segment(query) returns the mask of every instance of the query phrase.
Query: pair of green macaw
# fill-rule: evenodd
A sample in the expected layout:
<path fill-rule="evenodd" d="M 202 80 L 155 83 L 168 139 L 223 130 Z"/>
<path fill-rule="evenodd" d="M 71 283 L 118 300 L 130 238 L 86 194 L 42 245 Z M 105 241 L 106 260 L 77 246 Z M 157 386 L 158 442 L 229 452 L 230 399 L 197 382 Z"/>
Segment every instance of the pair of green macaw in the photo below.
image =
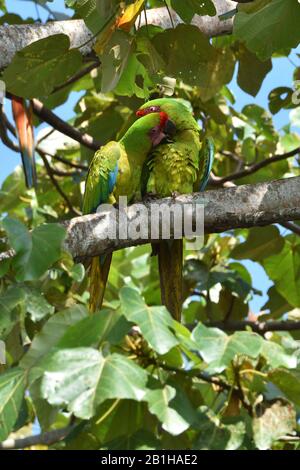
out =
<path fill-rule="evenodd" d="M 96 152 L 90 165 L 87 177 L 83 205 L 83 214 L 94 213 L 99 205 L 105 203 L 117 203 L 119 196 L 127 196 L 129 204 L 148 194 L 164 197 L 179 193 L 183 194 L 203 190 L 207 184 L 213 161 L 213 147 L 211 141 L 202 146 L 200 139 L 200 128 L 187 107 L 178 100 L 170 98 L 162 98 L 147 102 L 136 113 L 139 119 L 133 124 L 119 142 L 110 142 Z M 162 303 L 166 306 L 175 319 L 180 320 L 182 305 L 182 287 L 183 243 L 177 240 L 164 240 L 155 245 L 154 251 L 158 256 Z M 110 267 L 112 254 L 93 258 L 90 269 L 90 310 L 95 311 L 101 307 Z"/>

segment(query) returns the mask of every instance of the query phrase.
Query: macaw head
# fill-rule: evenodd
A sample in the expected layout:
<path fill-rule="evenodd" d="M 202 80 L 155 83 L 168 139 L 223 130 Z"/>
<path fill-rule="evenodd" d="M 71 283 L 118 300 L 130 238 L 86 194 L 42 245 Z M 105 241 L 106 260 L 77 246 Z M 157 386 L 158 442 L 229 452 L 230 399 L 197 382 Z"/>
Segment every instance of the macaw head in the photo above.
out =
<path fill-rule="evenodd" d="M 174 132 L 174 127 L 179 131 L 187 129 L 191 129 L 199 131 L 199 127 L 193 116 L 191 111 L 182 101 L 172 98 L 159 98 L 147 102 L 136 111 L 136 116 L 141 117 L 153 113 L 158 113 L 161 115 L 167 115 L 169 121 L 173 122 L 173 130 Z"/>
<path fill-rule="evenodd" d="M 157 144 L 158 139 L 162 140 L 166 137 L 173 137 L 176 132 L 176 126 L 169 116 L 167 112 L 165 112 L 159 104 L 155 105 L 146 106 L 147 103 L 137 111 L 136 114 L 139 117 L 143 117 L 147 115 L 155 113 L 155 114 L 159 114 L 160 124 L 151 130 L 152 139 L 155 143 L 152 145 L 158 145 L 159 141 Z M 162 132 L 165 135 L 162 139 Z M 159 100 L 152 100 L 155 101 L 161 101 Z"/>
<path fill-rule="evenodd" d="M 154 147 L 158 145 L 162 141 L 166 138 L 170 137 L 175 134 L 176 130 L 176 128 L 173 122 L 169 119 L 168 115 L 164 112 L 160 112 L 158 113 L 154 111 L 155 115 L 159 114 L 159 124 L 155 126 L 150 130 L 149 135 L 151 139 L 152 143 Z M 152 114 L 151 110 L 149 113 L 145 113 L 142 117 L 149 115 L 147 114 Z"/>

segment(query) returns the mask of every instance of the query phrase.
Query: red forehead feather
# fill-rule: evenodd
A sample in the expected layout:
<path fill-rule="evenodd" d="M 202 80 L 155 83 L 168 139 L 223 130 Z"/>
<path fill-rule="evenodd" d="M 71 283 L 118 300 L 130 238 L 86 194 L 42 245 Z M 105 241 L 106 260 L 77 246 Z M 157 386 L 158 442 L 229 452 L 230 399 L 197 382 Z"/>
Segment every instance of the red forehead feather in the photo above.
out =
<path fill-rule="evenodd" d="M 164 128 L 166 123 L 168 120 L 168 114 L 164 112 L 160 112 L 159 115 L 160 113 L 160 128 L 162 129 Z"/>

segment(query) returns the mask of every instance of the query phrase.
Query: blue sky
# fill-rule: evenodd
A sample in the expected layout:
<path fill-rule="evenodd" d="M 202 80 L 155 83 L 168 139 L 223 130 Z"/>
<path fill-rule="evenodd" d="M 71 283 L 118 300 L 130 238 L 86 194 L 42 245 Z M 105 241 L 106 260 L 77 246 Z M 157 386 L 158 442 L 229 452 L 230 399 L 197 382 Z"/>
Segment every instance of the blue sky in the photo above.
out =
<path fill-rule="evenodd" d="M 254 98 L 241 90 L 236 83 L 236 73 L 229 87 L 236 99 L 235 109 L 241 110 L 245 104 L 254 103 L 266 108 L 268 104 L 268 95 L 271 90 L 278 86 L 285 86 L 292 87 L 293 81 L 292 77 L 294 68 L 290 61 L 286 58 L 282 58 L 273 60 L 273 68 L 266 78 L 258 95 Z M 48 18 L 49 13 L 41 7 L 36 8 L 34 4 L 29 1 L 23 0 L 6 0 L 7 7 L 10 12 L 17 13 L 25 18 L 30 17 L 37 18 L 38 14 L 43 22 Z M 1 161 L 0 174 L 0 184 L 13 171 L 16 166 L 20 164 L 20 156 L 6 147 L 0 141 L 0 157 Z M 250 272 L 254 281 L 254 285 L 265 293 L 271 284 L 261 266 L 250 261 L 246 261 L 245 265 Z M 65 120 L 70 119 L 73 115 L 73 108 L 80 95 L 77 93 L 72 93 L 69 98 L 68 102 L 61 106 L 54 111 Z M 277 129 L 279 129 L 289 122 L 289 116 L 288 111 L 282 110 L 274 118 L 274 122 Z M 65 8 L 63 0 L 55 0 L 50 4 L 52 11 L 59 13 L 68 14 L 68 10 Z M 251 308 L 257 313 L 266 300 L 266 294 L 262 297 L 256 296 L 251 303 Z M 296 50 L 290 56 L 291 60 L 299 65 L 299 60 L 296 55 Z M 5 106 L 6 113 L 10 116 L 10 103 L 6 101 Z"/>

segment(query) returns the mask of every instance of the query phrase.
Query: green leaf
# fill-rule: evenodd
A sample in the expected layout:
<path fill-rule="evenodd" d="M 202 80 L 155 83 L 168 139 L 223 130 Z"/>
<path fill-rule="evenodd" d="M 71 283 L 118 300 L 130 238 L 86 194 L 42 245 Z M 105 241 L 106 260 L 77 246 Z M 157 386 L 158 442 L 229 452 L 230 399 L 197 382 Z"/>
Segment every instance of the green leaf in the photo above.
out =
<path fill-rule="evenodd" d="M 206 101 L 213 97 L 221 88 L 225 84 L 231 81 L 234 69 L 234 58 L 232 52 L 227 48 L 214 48 L 210 43 L 207 37 L 202 34 L 197 27 L 180 24 L 174 29 L 167 30 L 162 33 L 157 34 L 152 41 L 158 53 L 166 65 L 165 74 L 171 77 L 175 77 L 179 80 L 183 80 L 187 84 L 200 87 L 199 91 L 202 99 Z M 181 40 L 184 36 L 184 41 Z"/>
<path fill-rule="evenodd" d="M 300 4 L 294 0 L 274 0 L 263 8 L 251 14 L 239 11 L 234 20 L 234 33 L 237 38 L 246 42 L 249 49 L 257 54 L 261 60 L 265 60 L 271 57 L 272 53 L 284 48 L 293 48 L 297 46 L 300 40 L 300 32 L 299 28 L 300 20 Z"/>
<path fill-rule="evenodd" d="M 95 346 L 104 342 L 104 341 L 108 341 L 114 344 L 121 341 L 131 328 L 131 324 L 126 321 L 125 318 L 120 315 L 118 311 L 113 311 L 104 309 L 100 312 L 82 319 L 69 327 L 61 338 L 57 344 L 57 348 L 69 348 Z"/>
<path fill-rule="evenodd" d="M 65 82 L 75 74 L 81 66 L 82 60 L 81 55 L 78 49 L 70 49 L 70 41 L 67 35 L 61 34 L 57 34 L 37 41 L 27 46 L 16 53 L 12 61 L 2 74 L 8 91 L 18 96 L 26 98 L 31 98 L 48 96 L 53 90 L 57 86 Z"/>
<path fill-rule="evenodd" d="M 286 237 L 284 246 L 281 252 L 263 260 L 263 266 L 271 280 L 274 281 L 277 291 L 287 300 L 289 304 L 295 307 L 300 307 L 300 243 L 298 237 L 292 235 Z"/>
<path fill-rule="evenodd" d="M 160 449 L 160 442 L 155 436 L 155 435 L 146 430 L 141 429 L 133 434 L 120 437 L 106 443 L 101 449 L 112 450 L 155 450 Z"/>
<path fill-rule="evenodd" d="M 23 281 L 34 280 L 40 278 L 51 265 L 58 260 L 61 254 L 61 246 L 66 234 L 65 228 L 57 224 L 44 224 L 39 226 L 29 233 L 24 225 L 18 221 L 7 217 L 2 223 L 7 233 L 9 241 L 12 247 L 16 252 L 16 256 L 13 260 L 12 264 L 16 272 L 16 280 Z"/>
<path fill-rule="evenodd" d="M 87 310 L 82 305 L 75 305 L 68 309 L 58 312 L 49 319 L 43 327 L 41 331 L 36 334 L 27 353 L 25 354 L 20 363 L 21 367 L 26 368 L 31 368 L 41 360 L 58 342 L 62 338 L 69 327 L 88 315 Z"/>
<path fill-rule="evenodd" d="M 5 338 L 9 333 L 18 319 L 18 316 L 16 311 L 16 307 L 24 303 L 26 298 L 24 290 L 14 286 L 7 289 L 5 292 L 0 295 L 0 338 Z"/>
<path fill-rule="evenodd" d="M 281 235 L 277 227 L 273 226 L 269 226 L 267 227 L 254 227 L 249 230 L 249 234 L 245 242 L 236 246 L 231 252 L 231 256 L 236 259 L 250 259 L 254 261 L 260 261 L 265 258 L 267 258 L 275 254 L 280 253 L 284 246 L 284 239 Z"/>
<path fill-rule="evenodd" d="M 130 35 L 120 30 L 115 31 L 107 44 L 101 57 L 102 80 L 101 85 L 101 92 L 106 93 L 114 89 L 118 83 L 127 64 L 130 55 L 132 38 L 131 40 Z"/>
<path fill-rule="evenodd" d="M 230 336 L 216 328 L 209 328 L 201 324 L 200 324 L 193 330 L 192 337 L 198 346 L 199 351 L 205 362 L 209 364 L 205 371 L 214 372 L 222 372 L 230 363 L 236 355 L 246 355 L 250 357 L 255 358 L 259 355 L 261 350 L 263 341 L 261 337 L 255 333 L 249 332 L 236 332 Z"/>
<path fill-rule="evenodd" d="M 263 311 L 268 310 L 271 312 L 266 315 L 259 316 L 261 320 L 264 321 L 271 318 L 274 319 L 279 318 L 285 313 L 291 310 L 292 308 L 283 296 L 279 294 L 274 285 L 267 291 L 268 299 L 261 309 Z"/>
<path fill-rule="evenodd" d="M 198 420 L 197 427 L 200 431 L 193 445 L 193 448 L 199 450 L 237 450 L 243 443 L 245 432 L 245 423 L 240 420 L 236 420 L 232 423 L 228 424 L 224 424 L 214 415 L 212 411 L 207 409 L 205 406 L 201 406 L 198 413 Z"/>
<path fill-rule="evenodd" d="M 68 6 L 74 8 L 79 18 L 83 18 L 87 26 L 95 35 L 99 34 L 106 23 L 110 18 L 112 18 L 117 11 L 116 8 L 118 4 L 118 0 L 68 0 Z"/>
<path fill-rule="evenodd" d="M 0 375 L 0 441 L 5 440 L 12 430 L 18 418 L 24 397 L 25 385 L 25 375 L 23 370 L 19 368 L 14 368 L 5 372 Z"/>
<path fill-rule="evenodd" d="M 43 396 L 53 405 L 66 405 L 70 412 L 83 419 L 88 419 L 93 416 L 98 405 L 108 399 L 118 398 L 131 399 L 139 401 L 144 398 L 147 373 L 132 361 L 122 355 L 114 354 L 104 357 L 99 351 L 89 348 L 77 348 L 73 349 L 64 349 L 55 352 L 43 362 L 42 367 L 45 370 L 41 388 Z"/>
<path fill-rule="evenodd" d="M 172 435 L 178 435 L 188 429 L 195 420 L 195 413 L 186 396 L 182 392 L 180 398 L 176 400 L 177 390 L 173 387 L 169 385 L 165 385 L 164 387 L 151 390 L 148 390 L 144 398 L 148 403 L 149 411 L 156 416 L 161 421 L 163 429 Z"/>
<path fill-rule="evenodd" d="M 269 102 L 269 109 L 273 115 L 279 112 L 282 108 L 286 108 L 290 105 L 293 92 L 292 88 L 284 87 L 277 87 L 270 92 L 268 96 Z"/>
<path fill-rule="evenodd" d="M 164 354 L 179 343 L 170 328 L 172 328 L 174 321 L 168 311 L 164 306 L 156 307 L 158 306 L 150 307 L 146 305 L 143 299 L 137 291 L 128 287 L 123 287 L 120 293 L 121 309 L 127 320 L 139 326 L 144 337 L 153 349 L 160 354 Z"/>
<path fill-rule="evenodd" d="M 37 289 L 28 287 L 25 290 L 27 298 L 26 299 L 26 309 L 30 316 L 32 321 L 36 322 L 41 320 L 45 317 L 54 313 L 55 308 L 50 304 L 48 302 L 42 293 Z"/>
<path fill-rule="evenodd" d="M 268 402 L 264 402 L 256 406 L 255 410 L 255 414 L 252 422 L 254 438 L 255 443 L 258 449 L 263 450 L 270 449 L 273 442 L 282 437 L 293 432 L 296 425 L 296 414 L 293 406 L 288 402 L 282 399 L 278 399 Z"/>
<path fill-rule="evenodd" d="M 195 14 L 200 15 L 207 15 L 212 16 L 216 15 L 216 10 L 214 5 L 211 0 L 201 0 L 203 1 L 195 0 L 185 0 L 184 2 L 181 0 L 171 0 L 171 6 L 181 18 L 185 23 L 190 23 L 193 18 Z"/>
<path fill-rule="evenodd" d="M 286 397 L 298 406 L 300 406 L 300 370 L 294 370 L 292 371 L 281 368 L 279 368 L 269 372 L 268 379 L 272 382 L 284 393 Z"/>
<path fill-rule="evenodd" d="M 295 368 L 297 365 L 297 359 L 295 355 L 290 354 L 286 353 L 282 347 L 278 344 L 274 342 L 270 341 L 264 341 L 262 346 L 261 355 L 265 357 L 267 361 L 269 366 L 274 368 L 282 366 L 288 368 Z"/>
<path fill-rule="evenodd" d="M 265 61 L 260 61 L 257 56 L 243 47 L 240 47 L 239 54 L 239 64 L 237 80 L 239 86 L 246 92 L 253 96 L 256 96 L 260 89 L 265 77 L 269 73 L 272 68 L 272 62 L 270 59 Z"/>

